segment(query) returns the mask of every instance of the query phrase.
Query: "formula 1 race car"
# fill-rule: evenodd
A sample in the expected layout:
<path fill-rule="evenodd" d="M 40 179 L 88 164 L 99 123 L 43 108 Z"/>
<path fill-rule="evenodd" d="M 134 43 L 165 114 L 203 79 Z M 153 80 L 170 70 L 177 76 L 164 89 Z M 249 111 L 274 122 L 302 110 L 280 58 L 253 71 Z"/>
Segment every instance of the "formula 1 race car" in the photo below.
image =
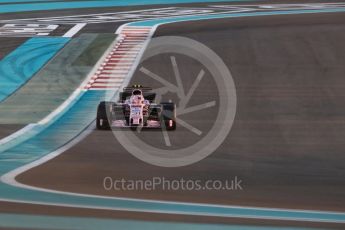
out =
<path fill-rule="evenodd" d="M 130 128 L 135 129 L 139 127 L 144 128 L 158 128 L 168 130 L 176 130 L 176 106 L 174 103 L 168 102 L 157 104 L 154 103 L 156 95 L 151 88 L 143 87 L 140 85 L 135 85 L 131 87 L 125 87 L 119 96 L 119 102 L 109 102 L 103 101 L 98 104 L 97 115 L 96 121 L 97 129 L 104 130 L 108 130 L 112 128 Z"/>

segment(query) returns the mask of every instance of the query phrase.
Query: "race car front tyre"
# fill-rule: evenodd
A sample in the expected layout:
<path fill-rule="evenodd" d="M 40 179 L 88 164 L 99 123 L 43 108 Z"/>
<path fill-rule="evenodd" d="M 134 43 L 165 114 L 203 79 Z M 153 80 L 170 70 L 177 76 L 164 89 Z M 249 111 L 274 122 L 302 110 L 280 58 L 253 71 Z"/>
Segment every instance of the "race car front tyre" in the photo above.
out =
<path fill-rule="evenodd" d="M 107 114 L 107 111 L 111 111 L 110 110 L 111 103 L 110 103 L 103 101 L 98 105 L 97 111 L 96 124 L 97 129 L 100 130 L 110 130 L 110 126 L 109 121 Z"/>
<path fill-rule="evenodd" d="M 174 103 L 161 103 L 162 107 L 161 117 L 162 127 L 162 128 L 167 130 L 169 131 L 176 130 L 176 104 Z"/>

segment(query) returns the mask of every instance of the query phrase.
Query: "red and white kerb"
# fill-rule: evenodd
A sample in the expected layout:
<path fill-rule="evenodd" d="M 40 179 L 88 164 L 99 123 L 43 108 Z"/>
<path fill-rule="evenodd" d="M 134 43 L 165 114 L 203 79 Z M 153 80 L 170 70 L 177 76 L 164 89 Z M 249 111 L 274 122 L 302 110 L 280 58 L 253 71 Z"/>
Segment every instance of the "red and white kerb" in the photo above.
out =
<path fill-rule="evenodd" d="M 151 36 L 151 31 L 152 27 L 142 27 L 124 26 L 118 36 L 116 44 L 113 47 L 95 73 L 88 82 L 84 88 L 88 90 L 112 90 L 117 89 L 122 86 L 123 82 L 133 67 L 145 43 Z"/>

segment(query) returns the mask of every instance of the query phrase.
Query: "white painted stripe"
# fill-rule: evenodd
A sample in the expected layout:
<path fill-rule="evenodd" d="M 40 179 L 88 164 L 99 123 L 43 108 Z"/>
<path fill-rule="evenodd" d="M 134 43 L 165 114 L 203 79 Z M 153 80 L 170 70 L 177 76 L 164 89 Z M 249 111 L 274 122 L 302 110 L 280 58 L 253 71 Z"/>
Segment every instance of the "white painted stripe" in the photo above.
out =
<path fill-rule="evenodd" d="M 96 83 L 121 83 L 123 82 L 123 78 L 114 78 L 112 79 L 97 79 L 93 81 Z"/>
<path fill-rule="evenodd" d="M 143 39 L 133 38 L 127 38 L 126 41 L 126 43 L 131 42 L 144 42 L 145 41 L 144 37 Z"/>
<path fill-rule="evenodd" d="M 97 82 L 91 85 L 93 86 L 91 86 L 92 88 L 97 87 L 116 87 L 120 88 L 122 84 L 122 80 L 121 82 Z"/>
<path fill-rule="evenodd" d="M 119 62 L 118 63 L 114 63 L 113 65 L 108 63 L 106 66 L 103 66 L 104 71 L 105 70 L 111 70 L 116 68 L 117 67 L 123 68 L 130 67 L 131 65 L 124 63 L 126 64 Z"/>
<path fill-rule="evenodd" d="M 29 124 L 27 125 L 23 128 L 8 136 L 0 140 L 0 146 L 1 146 L 11 141 L 12 141 L 22 135 L 30 130 L 37 125 L 35 124 Z"/>
<path fill-rule="evenodd" d="M 121 71 L 127 70 L 131 68 L 131 67 L 132 66 L 128 65 L 119 64 L 115 66 L 108 66 L 102 67 L 102 73 L 114 71 L 118 70 Z"/>
<path fill-rule="evenodd" d="M 128 51 L 117 51 L 115 55 L 112 56 L 120 55 L 129 54 L 130 55 L 139 53 L 136 51 L 129 51 L 132 49 L 128 49 Z"/>
<path fill-rule="evenodd" d="M 103 64 L 102 65 L 102 66 L 106 66 L 110 65 L 108 66 L 117 65 L 119 63 L 132 63 L 132 61 L 136 58 L 134 57 L 123 57 L 125 58 L 119 57 L 113 57 L 111 58 L 107 58 Z"/>
<path fill-rule="evenodd" d="M 148 35 L 150 31 L 148 30 L 143 31 L 145 30 L 123 30 L 122 33 L 128 36 L 128 34 L 132 34 L 136 35 L 139 34 L 143 34 L 147 35 L 146 34 Z"/>
<path fill-rule="evenodd" d="M 104 63 L 106 63 L 111 60 L 119 60 L 128 61 L 132 61 L 134 60 L 136 55 L 130 54 L 132 55 L 122 55 L 112 54 L 110 58 L 106 58 Z"/>
<path fill-rule="evenodd" d="M 116 52 L 123 51 L 136 51 L 137 52 L 141 50 L 141 47 L 131 46 L 133 47 L 124 47 L 118 48 L 117 47 Z"/>
<path fill-rule="evenodd" d="M 145 40 L 146 39 L 148 35 L 139 34 L 137 35 L 131 34 L 133 35 L 127 35 L 126 40 L 130 39 Z"/>
<path fill-rule="evenodd" d="M 140 25 L 134 26 L 130 25 L 130 23 L 128 23 L 124 25 L 126 30 L 127 28 L 132 29 L 137 29 L 146 28 L 151 30 L 153 27 L 149 26 L 144 26 Z M 173 7 L 169 7 L 171 8 L 166 8 L 169 9 L 173 9 Z"/>
<path fill-rule="evenodd" d="M 39 125 L 35 124 L 29 124 L 24 127 L 8 136 L 0 140 L 0 152 L 3 152 L 13 147 L 19 143 L 21 143 L 30 138 L 38 132 L 33 131 L 35 130 L 35 128 Z"/>
<path fill-rule="evenodd" d="M 105 69 L 109 68 L 113 68 L 117 66 L 120 67 L 129 67 L 133 65 L 131 63 L 133 62 L 126 62 L 120 61 L 115 63 L 113 62 L 110 63 L 109 61 L 105 66 L 102 67 Z"/>
<path fill-rule="evenodd" d="M 113 77 L 109 78 L 110 77 L 100 77 L 94 80 L 104 80 L 102 81 L 107 80 L 120 79 L 122 81 L 123 81 L 127 74 L 126 75 Z"/>
<path fill-rule="evenodd" d="M 94 79 L 103 78 L 101 77 L 106 78 L 116 78 L 127 75 L 127 72 L 122 72 L 124 73 L 111 74 L 107 74 L 105 73 L 98 76 L 97 78 L 93 78 L 94 81 Z"/>
<path fill-rule="evenodd" d="M 131 26 L 126 25 L 126 27 L 122 30 L 142 30 L 147 29 L 145 30 L 150 30 L 153 28 L 150 26 L 133 26 L 129 25 Z"/>
<path fill-rule="evenodd" d="M 114 53 L 109 55 L 114 55 L 121 52 L 130 52 L 134 53 L 134 52 L 136 53 L 140 51 L 141 49 L 141 47 L 136 47 L 135 45 L 131 47 L 124 47 L 118 48 L 112 52 Z"/>
<path fill-rule="evenodd" d="M 110 57 L 108 61 L 115 60 L 121 60 L 125 58 L 130 59 L 130 60 L 134 61 L 136 56 L 138 55 L 136 54 L 129 54 L 125 55 L 121 54 L 123 55 L 115 54 L 117 55 L 112 55 L 111 59 Z"/>
<path fill-rule="evenodd" d="M 114 53 L 120 49 L 125 49 L 138 48 L 136 49 L 141 48 L 141 44 L 137 43 L 133 44 L 128 44 L 122 43 L 116 48 L 114 48 L 112 52 Z"/>
<path fill-rule="evenodd" d="M 104 75 L 102 74 L 107 74 L 111 75 L 115 74 L 119 73 L 117 74 L 122 74 L 127 73 L 130 68 L 114 68 L 116 69 L 107 70 L 103 70 L 101 74 Z"/>
<path fill-rule="evenodd" d="M 132 36 L 136 37 L 137 36 L 148 36 L 150 32 L 151 31 L 126 31 L 124 32 L 120 32 L 123 34 L 127 37 L 131 37 Z"/>
<path fill-rule="evenodd" d="M 98 78 L 96 78 L 92 80 L 99 79 L 121 79 L 125 78 L 127 74 L 120 74 L 116 75 L 99 76 Z"/>
<path fill-rule="evenodd" d="M 147 37 L 149 33 L 145 33 L 139 32 L 141 33 L 131 32 L 127 32 L 125 33 L 126 37 L 127 38 L 145 38 Z"/>
<path fill-rule="evenodd" d="M 117 67 L 108 67 L 104 68 L 104 70 L 102 71 L 106 72 L 118 70 L 129 71 L 127 70 L 131 69 L 131 66 L 121 66 L 123 67 L 119 66 L 115 66 Z"/>
<path fill-rule="evenodd" d="M 114 66 L 105 66 L 104 69 L 104 71 L 113 70 L 115 69 Z M 98 75 L 94 76 L 97 77 L 97 76 Z M 128 66 L 123 66 L 126 67 Z M 125 69 L 124 67 L 123 69 Z M 128 69 L 128 68 L 127 67 L 127 69 Z"/>
<path fill-rule="evenodd" d="M 80 89 L 77 88 L 69 97 L 68 99 L 64 101 L 61 105 L 52 112 L 50 114 L 40 121 L 37 123 L 42 125 L 46 124 L 52 120 L 57 117 L 74 102 L 75 102 L 80 95 Z"/>
<path fill-rule="evenodd" d="M 127 40 L 121 43 L 121 45 L 127 44 L 126 45 L 128 44 L 129 45 L 142 45 L 143 41 L 140 40 L 140 42 L 131 40 Z"/>
<path fill-rule="evenodd" d="M 88 24 L 84 23 L 80 23 L 78 24 L 77 24 L 73 27 L 67 32 L 62 36 L 64 37 L 72 37 L 76 34 L 84 27 Z"/>
<path fill-rule="evenodd" d="M 121 44 L 118 48 L 114 50 L 114 52 L 119 49 L 125 49 L 123 48 L 129 49 L 136 48 L 140 50 L 142 48 L 141 45 L 142 44 L 137 44 L 129 45 L 131 44 L 125 45 L 127 44 Z"/>
<path fill-rule="evenodd" d="M 126 75 L 128 73 L 129 69 L 125 69 L 127 70 L 108 70 L 101 75 L 101 76 L 104 75 L 109 75 L 107 76 L 117 78 L 118 75 L 123 76 L 121 75 Z"/>
<path fill-rule="evenodd" d="M 131 57 L 135 56 L 138 52 L 128 52 L 120 51 L 118 52 L 114 52 L 116 53 L 112 54 L 110 58 L 126 57 L 130 58 Z"/>
<path fill-rule="evenodd" d="M 129 26 L 131 27 L 127 27 L 122 30 L 122 31 L 126 31 L 130 30 L 128 31 L 134 31 L 132 30 L 137 31 L 143 31 L 143 30 L 147 31 L 151 31 L 151 27 L 139 27 Z"/>
<path fill-rule="evenodd" d="M 122 30 L 123 31 L 140 31 L 149 32 L 149 34 L 152 30 L 152 27 L 151 26 L 147 27 L 139 27 L 129 26 L 131 27 L 127 27 Z"/>
<path fill-rule="evenodd" d="M 112 57 L 111 59 L 112 61 L 117 61 L 116 63 L 120 63 L 118 61 L 129 62 L 127 63 L 134 61 L 135 59 L 136 58 L 124 57 L 123 58 L 117 57 Z M 107 65 L 110 63 L 104 63 L 101 65 Z M 110 61 L 110 59 L 106 60 L 109 61 Z M 111 62 L 113 63 L 115 62 Z"/>
<path fill-rule="evenodd" d="M 106 77 L 110 78 L 109 77 L 113 78 L 117 78 L 122 76 L 126 76 L 127 75 L 127 71 L 126 73 L 112 74 L 102 74 L 97 77 L 99 78 Z"/>
<path fill-rule="evenodd" d="M 116 81 L 114 80 L 119 79 L 120 82 L 123 82 L 127 74 L 123 77 L 119 77 L 105 78 L 98 78 L 92 81 L 94 82 L 91 83 L 97 83 L 99 81 L 103 82 L 108 81 L 112 81 L 112 80 Z"/>
<path fill-rule="evenodd" d="M 92 87 L 87 90 L 95 90 L 104 91 L 108 91 L 112 92 L 117 91 L 121 88 L 119 87 L 111 87 L 103 88 L 105 87 L 100 88 L 94 87 Z"/>
<path fill-rule="evenodd" d="M 130 36 L 132 37 L 125 37 L 127 38 L 123 41 L 129 42 L 127 41 L 134 42 L 144 42 L 146 40 L 147 36 L 138 37 L 134 37 Z"/>
<path fill-rule="evenodd" d="M 117 48 L 125 46 L 138 46 L 138 47 L 142 45 L 144 43 L 140 42 L 139 43 L 135 42 L 131 42 L 128 40 L 125 41 L 119 44 L 119 46 Z"/>
<path fill-rule="evenodd" d="M 142 34 L 149 34 L 150 32 L 150 30 L 148 29 L 125 29 L 120 33 L 125 34 L 129 33 Z"/>
<path fill-rule="evenodd" d="M 130 64 L 126 64 L 119 62 L 117 65 L 113 66 L 105 66 L 99 67 L 99 70 L 106 72 L 106 70 L 110 70 L 123 69 L 127 69 L 131 67 L 131 65 Z"/>
<path fill-rule="evenodd" d="M 126 58 L 128 59 L 116 58 L 112 58 L 112 60 L 110 60 L 103 66 L 104 68 L 108 67 L 121 66 L 131 66 L 133 62 L 136 59 L 134 58 L 130 58 L 132 59 Z"/>
<path fill-rule="evenodd" d="M 124 67 L 116 66 L 118 67 L 108 68 L 104 68 L 103 72 L 101 73 L 115 73 L 128 72 L 129 69 L 131 69 L 131 67 Z"/>

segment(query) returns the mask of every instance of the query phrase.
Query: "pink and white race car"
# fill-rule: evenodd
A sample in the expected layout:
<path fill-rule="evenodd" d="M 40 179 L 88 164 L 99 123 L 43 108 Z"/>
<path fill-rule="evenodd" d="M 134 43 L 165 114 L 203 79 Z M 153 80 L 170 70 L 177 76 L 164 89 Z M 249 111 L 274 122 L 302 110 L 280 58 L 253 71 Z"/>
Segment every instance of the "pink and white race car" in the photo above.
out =
<path fill-rule="evenodd" d="M 96 123 L 97 129 L 106 130 L 113 128 L 132 128 L 136 129 L 137 127 L 146 128 L 159 128 L 169 130 L 176 130 L 176 104 L 169 102 L 162 102 L 159 104 L 155 104 L 154 102 L 156 95 L 150 88 L 143 87 L 139 85 L 133 85 L 135 86 L 123 88 L 125 89 L 119 94 L 120 98 L 118 102 L 109 102 L 103 101 L 98 105 Z"/>

